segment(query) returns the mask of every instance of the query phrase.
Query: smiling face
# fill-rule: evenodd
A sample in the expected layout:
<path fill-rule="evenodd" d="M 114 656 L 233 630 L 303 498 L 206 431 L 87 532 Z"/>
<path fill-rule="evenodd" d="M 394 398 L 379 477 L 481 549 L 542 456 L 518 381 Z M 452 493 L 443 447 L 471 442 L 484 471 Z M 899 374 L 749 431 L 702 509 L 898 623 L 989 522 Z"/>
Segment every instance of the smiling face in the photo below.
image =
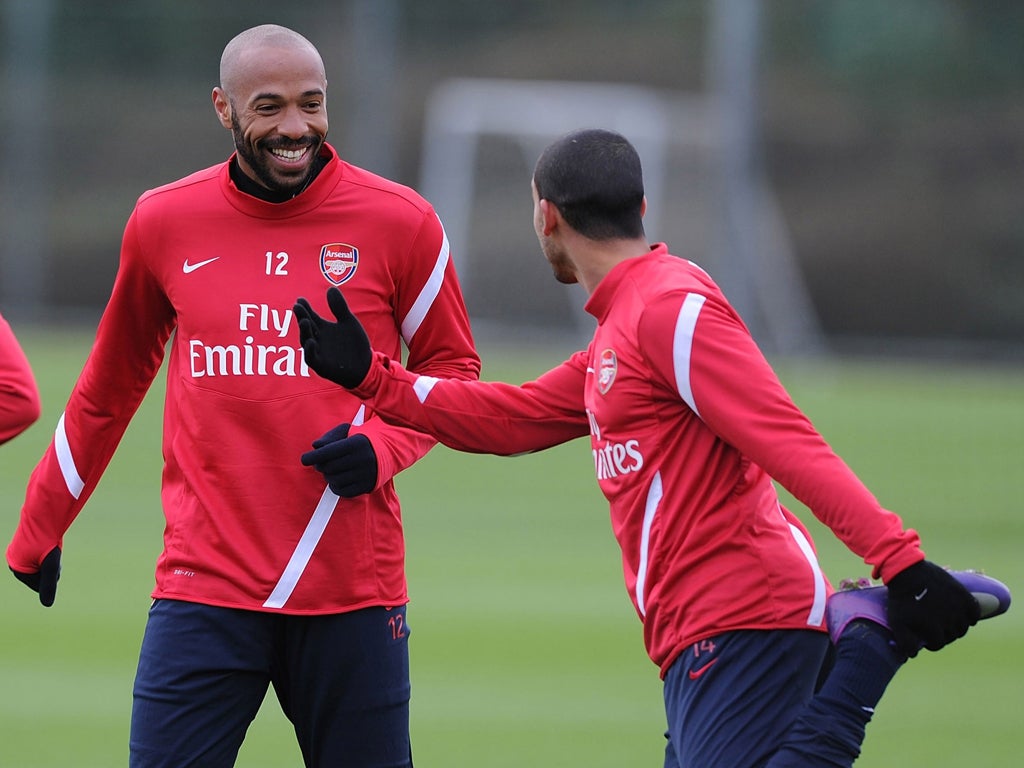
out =
<path fill-rule="evenodd" d="M 253 46 L 237 52 L 222 72 L 222 86 L 214 89 L 213 99 L 220 121 L 232 134 L 240 169 L 253 180 L 274 192 L 297 193 L 303 189 L 311 176 L 315 159 L 326 138 L 328 127 L 326 104 L 326 79 L 321 58 L 313 46 L 297 43 L 274 41 Z"/>

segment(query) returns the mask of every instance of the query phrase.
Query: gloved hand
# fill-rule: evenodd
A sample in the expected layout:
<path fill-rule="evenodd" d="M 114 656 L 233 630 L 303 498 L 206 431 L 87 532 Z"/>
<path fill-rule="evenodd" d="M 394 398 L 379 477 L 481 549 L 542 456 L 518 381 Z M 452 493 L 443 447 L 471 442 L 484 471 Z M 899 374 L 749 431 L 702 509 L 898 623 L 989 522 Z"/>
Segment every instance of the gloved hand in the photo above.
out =
<path fill-rule="evenodd" d="M 300 343 L 303 349 L 306 363 L 319 375 L 348 389 L 356 388 L 365 378 L 370 367 L 372 356 L 371 346 L 365 330 L 349 309 L 341 292 L 335 287 L 330 287 L 327 293 L 328 305 L 338 322 L 334 323 L 325 320 L 316 313 L 305 298 L 298 298 L 293 310 L 298 323 Z"/>
<path fill-rule="evenodd" d="M 40 602 L 44 607 L 50 607 L 54 603 L 56 590 L 61 570 L 61 551 L 60 547 L 54 547 L 43 560 L 38 571 L 30 573 L 18 571 L 11 567 L 12 572 L 17 579 L 38 593 Z"/>
<path fill-rule="evenodd" d="M 376 454 L 369 438 L 362 434 L 349 436 L 350 425 L 344 422 L 313 442 L 314 450 L 302 454 L 301 461 L 304 466 L 312 466 L 324 475 L 332 492 L 340 497 L 349 498 L 371 492 L 376 484 L 378 473 Z"/>
<path fill-rule="evenodd" d="M 909 567 L 892 577 L 888 583 L 888 617 L 898 648 L 909 657 L 914 657 L 922 646 L 933 652 L 962 636 L 980 619 L 980 606 L 972 594 L 944 569 L 932 562 L 924 560 Z"/>

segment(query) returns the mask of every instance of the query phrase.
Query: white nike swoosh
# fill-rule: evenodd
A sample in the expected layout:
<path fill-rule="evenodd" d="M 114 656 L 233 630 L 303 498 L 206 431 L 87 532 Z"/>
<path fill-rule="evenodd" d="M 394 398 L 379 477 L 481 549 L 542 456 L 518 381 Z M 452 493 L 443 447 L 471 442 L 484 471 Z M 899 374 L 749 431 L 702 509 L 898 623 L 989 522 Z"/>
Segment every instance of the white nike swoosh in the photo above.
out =
<path fill-rule="evenodd" d="M 186 257 L 182 269 L 185 274 L 188 274 L 220 258 L 221 257 L 214 257 L 191 265 Z"/>

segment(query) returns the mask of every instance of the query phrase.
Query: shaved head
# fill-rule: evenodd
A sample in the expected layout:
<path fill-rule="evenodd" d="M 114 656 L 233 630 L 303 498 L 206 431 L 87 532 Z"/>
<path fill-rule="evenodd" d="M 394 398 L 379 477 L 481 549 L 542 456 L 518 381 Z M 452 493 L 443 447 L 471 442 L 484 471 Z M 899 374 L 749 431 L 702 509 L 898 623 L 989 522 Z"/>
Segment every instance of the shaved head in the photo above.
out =
<path fill-rule="evenodd" d="M 329 125 L 326 106 L 327 84 L 324 63 L 316 47 L 307 39 L 293 30 L 277 25 L 262 25 L 245 30 L 230 40 L 223 52 L 220 64 L 220 84 L 212 92 L 213 104 L 221 125 L 231 131 L 236 151 L 236 166 L 245 176 L 278 196 L 293 196 L 304 190 L 318 172 L 320 151 L 325 142 Z"/>
<path fill-rule="evenodd" d="M 247 54 L 259 49 L 270 48 L 286 51 L 304 51 L 314 56 L 319 63 L 319 69 L 326 83 L 325 69 L 318 50 L 311 42 L 297 32 L 282 26 L 271 24 L 267 24 L 254 27 L 241 32 L 226 45 L 220 61 L 220 86 L 230 96 L 236 94 L 240 79 L 245 75 Z"/>

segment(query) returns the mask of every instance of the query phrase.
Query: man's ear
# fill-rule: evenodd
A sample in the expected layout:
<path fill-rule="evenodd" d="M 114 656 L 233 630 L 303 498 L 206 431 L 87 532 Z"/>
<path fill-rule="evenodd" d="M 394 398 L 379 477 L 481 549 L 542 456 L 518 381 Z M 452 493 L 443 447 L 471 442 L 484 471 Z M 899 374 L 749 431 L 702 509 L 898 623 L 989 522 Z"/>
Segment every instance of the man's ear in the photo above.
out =
<path fill-rule="evenodd" d="M 542 231 L 545 236 L 549 236 L 555 229 L 562 220 L 561 213 L 555 205 L 546 199 L 539 200 L 539 207 L 542 219 Z"/>
<path fill-rule="evenodd" d="M 230 100 L 225 92 L 219 87 L 215 87 L 212 92 L 212 101 L 219 120 L 224 128 L 232 129 L 232 113 Z"/>

